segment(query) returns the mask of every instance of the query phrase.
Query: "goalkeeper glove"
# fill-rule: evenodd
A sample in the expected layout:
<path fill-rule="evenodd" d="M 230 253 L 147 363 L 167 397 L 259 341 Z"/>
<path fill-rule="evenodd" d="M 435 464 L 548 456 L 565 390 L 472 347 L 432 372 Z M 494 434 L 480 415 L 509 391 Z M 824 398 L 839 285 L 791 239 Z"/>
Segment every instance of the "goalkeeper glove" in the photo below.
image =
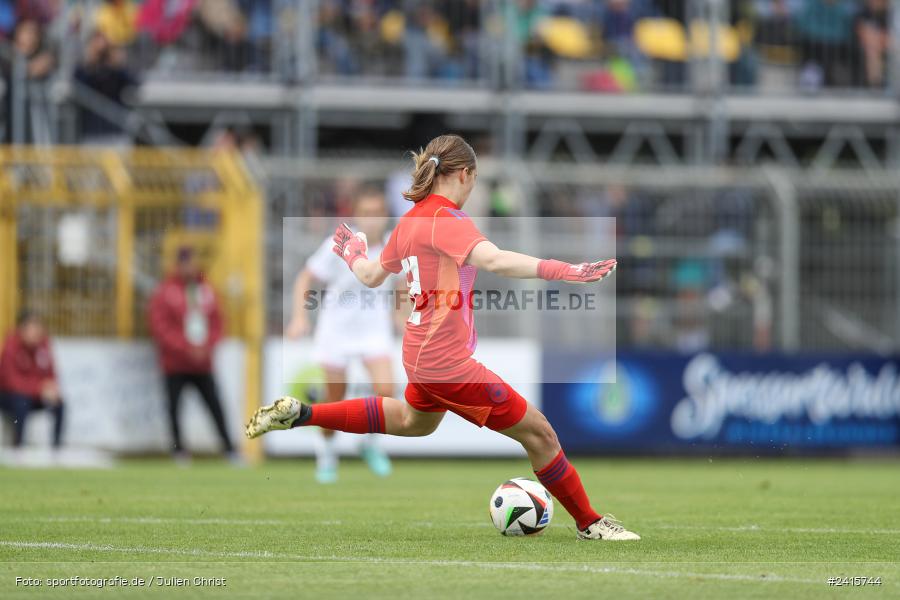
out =
<path fill-rule="evenodd" d="M 547 280 L 560 280 L 575 283 L 584 283 L 598 281 L 606 277 L 616 269 L 617 263 L 615 259 L 604 260 L 590 263 L 573 264 L 551 259 L 540 261 L 538 265 L 538 277 Z"/>
<path fill-rule="evenodd" d="M 355 261 L 361 258 L 367 258 L 367 238 L 365 233 L 361 232 L 354 234 L 346 224 L 342 223 L 336 230 L 333 238 L 334 244 L 333 251 L 345 261 L 352 270 L 353 265 Z"/>

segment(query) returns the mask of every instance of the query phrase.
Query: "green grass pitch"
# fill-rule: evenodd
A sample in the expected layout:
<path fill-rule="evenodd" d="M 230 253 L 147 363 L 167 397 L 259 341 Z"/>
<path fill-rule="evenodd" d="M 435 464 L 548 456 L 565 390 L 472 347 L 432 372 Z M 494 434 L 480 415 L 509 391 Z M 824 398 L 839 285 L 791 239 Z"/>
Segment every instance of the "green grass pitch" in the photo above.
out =
<path fill-rule="evenodd" d="M 503 538 L 490 525 L 487 506 L 490 494 L 505 478 L 530 473 L 525 460 L 399 460 L 390 479 L 377 480 L 356 460 L 343 461 L 338 484 L 323 487 L 313 482 L 311 461 L 272 461 L 255 468 L 233 469 L 223 463 L 199 461 L 185 470 L 158 461 L 133 461 L 107 471 L 0 470 L 0 598 L 410 598 L 799 598 L 900 597 L 900 472 L 896 461 L 756 460 L 574 460 L 598 509 L 612 512 L 645 539 L 635 543 L 576 542 L 572 521 L 557 503 L 553 524 L 544 535 L 533 538 Z M 76 577 L 151 581 L 151 587 L 48 587 L 47 579 Z M 881 577 L 881 584 L 847 589 L 826 583 L 830 577 Z M 194 578 L 225 578 L 226 587 L 195 584 Z M 161 586 L 156 577 L 187 579 L 188 586 Z M 41 588 L 16 584 L 16 577 L 42 579 Z"/>

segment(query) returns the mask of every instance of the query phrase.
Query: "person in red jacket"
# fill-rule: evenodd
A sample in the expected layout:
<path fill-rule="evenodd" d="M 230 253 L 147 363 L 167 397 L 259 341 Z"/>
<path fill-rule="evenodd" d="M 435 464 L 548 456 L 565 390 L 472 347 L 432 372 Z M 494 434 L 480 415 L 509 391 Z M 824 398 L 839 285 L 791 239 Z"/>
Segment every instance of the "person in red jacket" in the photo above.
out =
<path fill-rule="evenodd" d="M 226 429 L 225 419 L 213 375 L 212 359 L 214 348 L 223 336 L 223 321 L 215 291 L 199 270 L 192 247 L 182 247 L 178 250 L 176 271 L 164 280 L 152 295 L 149 307 L 149 323 L 151 333 L 156 342 L 162 369 L 164 373 L 175 456 L 180 460 L 187 460 L 187 454 L 183 447 L 177 415 L 180 396 L 185 384 L 193 385 L 209 409 L 226 452 L 233 456 L 234 448 Z"/>
<path fill-rule="evenodd" d="M 18 316 L 16 329 L 7 337 L 0 355 L 0 405 L 13 420 L 14 430 L 13 447 L 20 447 L 23 442 L 25 424 L 30 413 L 34 410 L 46 409 L 54 415 L 53 446 L 60 447 L 63 422 L 64 407 L 54 368 L 49 339 L 42 321 L 38 315 L 29 311 L 24 311 Z"/>

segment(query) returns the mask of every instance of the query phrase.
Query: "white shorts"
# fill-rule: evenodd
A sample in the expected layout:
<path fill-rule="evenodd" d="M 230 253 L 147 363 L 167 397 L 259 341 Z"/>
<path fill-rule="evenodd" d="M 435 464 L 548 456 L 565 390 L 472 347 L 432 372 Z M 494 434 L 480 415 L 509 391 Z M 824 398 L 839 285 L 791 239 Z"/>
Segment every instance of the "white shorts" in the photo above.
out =
<path fill-rule="evenodd" d="M 358 359 L 364 362 L 378 358 L 390 357 L 393 353 L 394 341 L 390 336 L 371 336 L 364 338 L 348 338 L 340 342 L 333 339 L 315 339 L 313 350 L 314 360 L 323 367 L 329 367 L 341 369 L 346 369 L 352 360 Z"/>

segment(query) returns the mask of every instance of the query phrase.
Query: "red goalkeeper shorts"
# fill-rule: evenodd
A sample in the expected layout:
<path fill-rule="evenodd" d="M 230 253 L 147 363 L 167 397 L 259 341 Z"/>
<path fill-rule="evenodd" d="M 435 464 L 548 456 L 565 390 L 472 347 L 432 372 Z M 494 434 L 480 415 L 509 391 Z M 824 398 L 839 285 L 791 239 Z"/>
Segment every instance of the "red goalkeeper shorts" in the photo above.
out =
<path fill-rule="evenodd" d="M 485 426 L 496 431 L 506 429 L 516 424 L 524 417 L 527 407 L 527 402 L 520 394 L 495 373 L 476 360 L 470 358 L 462 367 L 453 369 L 453 377 L 427 378 L 408 372 L 410 383 L 406 386 L 405 397 L 408 404 L 416 410 L 424 412 L 443 412 L 449 410 L 480 427 Z M 436 379 L 443 379 L 446 381 L 433 381 Z"/>

